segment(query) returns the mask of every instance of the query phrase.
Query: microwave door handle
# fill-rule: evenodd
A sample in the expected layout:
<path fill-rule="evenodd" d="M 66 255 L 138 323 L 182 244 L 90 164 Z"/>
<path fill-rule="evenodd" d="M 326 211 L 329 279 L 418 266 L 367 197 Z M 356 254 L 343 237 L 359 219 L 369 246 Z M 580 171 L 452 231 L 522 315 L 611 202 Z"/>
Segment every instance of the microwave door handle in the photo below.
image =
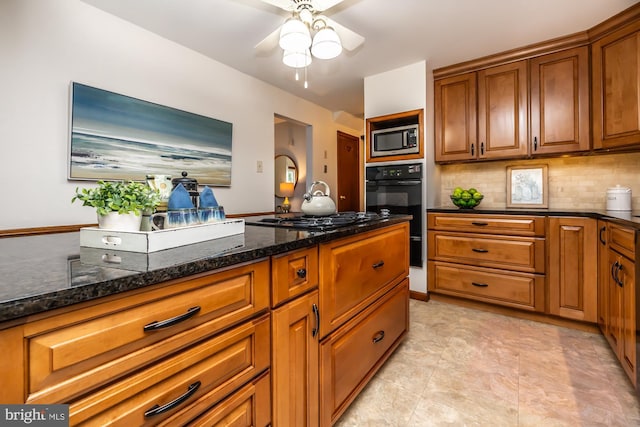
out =
<path fill-rule="evenodd" d="M 402 131 L 402 146 L 405 150 L 407 148 L 408 142 L 408 131 L 404 130 L 406 131 Z"/>

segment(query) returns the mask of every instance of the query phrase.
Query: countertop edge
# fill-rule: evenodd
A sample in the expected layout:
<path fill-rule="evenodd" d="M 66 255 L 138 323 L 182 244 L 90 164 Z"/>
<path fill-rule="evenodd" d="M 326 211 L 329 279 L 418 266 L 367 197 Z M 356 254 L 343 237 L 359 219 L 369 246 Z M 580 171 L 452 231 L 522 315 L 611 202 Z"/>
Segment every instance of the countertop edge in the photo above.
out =
<path fill-rule="evenodd" d="M 0 302 L 0 322 L 10 323 L 10 327 L 25 322 L 31 316 L 81 303 L 83 303 L 129 291 L 141 289 L 164 282 L 204 273 L 232 266 L 255 261 L 275 255 L 304 248 L 409 221 L 412 216 L 404 215 L 398 215 L 373 222 L 359 224 L 335 230 L 311 233 L 296 240 L 257 249 L 236 252 L 209 257 L 150 271 L 130 273 L 122 276 L 76 287 L 72 286 L 54 291 L 35 294 Z M 248 225 L 246 227 L 261 228 L 263 227 Z"/>

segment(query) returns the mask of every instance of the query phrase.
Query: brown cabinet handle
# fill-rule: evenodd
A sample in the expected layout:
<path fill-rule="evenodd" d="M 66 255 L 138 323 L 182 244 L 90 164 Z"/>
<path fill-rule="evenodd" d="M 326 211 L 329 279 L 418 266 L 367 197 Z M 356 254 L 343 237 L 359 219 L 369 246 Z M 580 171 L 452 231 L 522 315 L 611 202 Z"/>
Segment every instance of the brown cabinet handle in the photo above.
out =
<path fill-rule="evenodd" d="M 478 287 L 488 287 L 489 285 L 485 283 L 471 282 L 472 285 Z"/>
<path fill-rule="evenodd" d="M 315 337 L 314 338 L 318 335 L 319 331 L 320 323 L 320 319 L 318 306 L 314 303 L 312 306 L 312 310 L 315 318 L 315 326 L 312 330 L 312 337 Z"/>
<path fill-rule="evenodd" d="M 372 340 L 372 341 L 374 344 L 379 342 L 383 340 L 385 335 L 385 333 L 383 330 L 379 330 L 374 336 Z"/>
<path fill-rule="evenodd" d="M 172 326 L 184 321 L 194 316 L 201 310 L 201 306 L 196 306 L 188 309 L 186 313 L 172 318 L 161 321 L 154 321 L 144 326 L 144 331 L 147 332 L 154 331 Z"/>
<path fill-rule="evenodd" d="M 301 268 L 297 270 L 296 273 L 298 277 L 304 279 L 306 277 L 307 273 L 306 269 L 302 268 Z"/>
<path fill-rule="evenodd" d="M 178 406 L 187 400 L 200 388 L 201 382 L 197 381 L 189 386 L 185 393 L 174 400 L 164 405 L 155 405 L 144 413 L 144 418 L 149 418 L 166 412 Z"/>
<path fill-rule="evenodd" d="M 486 222 L 472 222 L 471 224 L 475 226 L 487 226 L 490 225 Z"/>
<path fill-rule="evenodd" d="M 381 261 L 374 263 L 372 266 L 373 269 L 377 269 L 384 266 L 384 261 Z"/>
<path fill-rule="evenodd" d="M 472 248 L 473 253 L 474 252 L 481 253 L 487 253 L 490 251 L 486 249 Z"/>
<path fill-rule="evenodd" d="M 606 244 L 606 242 L 603 237 L 603 234 L 606 230 L 606 226 L 603 226 L 599 231 L 599 239 L 602 244 Z"/>

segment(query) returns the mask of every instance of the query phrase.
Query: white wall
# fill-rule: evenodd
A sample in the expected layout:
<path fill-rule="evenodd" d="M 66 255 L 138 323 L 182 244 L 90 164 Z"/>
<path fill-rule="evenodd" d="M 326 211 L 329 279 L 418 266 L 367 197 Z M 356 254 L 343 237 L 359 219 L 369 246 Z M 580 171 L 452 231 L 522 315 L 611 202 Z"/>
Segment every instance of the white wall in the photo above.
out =
<path fill-rule="evenodd" d="M 424 167 L 424 173 L 423 200 L 425 209 L 434 197 L 432 194 L 437 180 L 433 180 L 431 176 L 435 175 L 433 157 L 433 112 L 432 108 L 427 109 L 427 105 L 433 106 L 432 84 L 427 91 L 427 81 L 432 82 L 432 70 L 427 70 L 426 61 L 422 61 L 417 63 L 372 76 L 365 77 L 365 118 L 370 118 L 407 111 L 419 109 L 424 109 L 424 130 L 425 156 L 422 160 Z M 410 290 L 426 293 L 426 251 L 423 255 L 423 268 L 410 267 Z M 423 229 L 426 229 L 426 214 L 423 210 Z M 426 242 L 425 237 L 423 230 L 423 241 Z M 422 248 L 426 248 L 425 242 Z"/>
<path fill-rule="evenodd" d="M 313 125 L 314 169 L 307 172 L 315 179 L 321 179 L 334 186 L 337 172 L 331 167 L 326 175 L 319 166 L 324 149 L 335 159 L 337 130 L 358 134 L 362 128 L 361 123 L 350 129 L 334 120 L 332 112 L 253 78 L 77 0 L 1 0 L 0 6 L 0 182 L 4 182 L 1 207 L 11 206 L 15 209 L 0 209 L 0 229 L 8 229 L 96 222 L 94 210 L 70 202 L 76 186 L 87 186 L 85 182 L 67 181 L 68 148 L 69 84 L 73 81 L 233 123 L 232 187 L 214 189 L 217 198 L 229 214 L 273 211 L 274 113 Z M 260 160 L 264 163 L 263 173 L 257 173 L 256 163 Z"/>

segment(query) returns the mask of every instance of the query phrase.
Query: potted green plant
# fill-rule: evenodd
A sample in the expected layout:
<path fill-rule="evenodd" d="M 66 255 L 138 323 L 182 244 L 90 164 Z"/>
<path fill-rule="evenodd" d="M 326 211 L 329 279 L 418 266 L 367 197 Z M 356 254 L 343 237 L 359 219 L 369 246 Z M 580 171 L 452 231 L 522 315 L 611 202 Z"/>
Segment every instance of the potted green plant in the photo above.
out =
<path fill-rule="evenodd" d="M 83 202 L 83 206 L 95 207 L 98 217 L 99 228 L 127 231 L 139 231 L 143 211 L 150 213 L 157 207 L 161 200 L 159 192 L 142 183 L 131 181 L 127 182 L 121 181 L 98 181 L 96 188 L 76 188 L 72 203 L 78 200 Z"/>

